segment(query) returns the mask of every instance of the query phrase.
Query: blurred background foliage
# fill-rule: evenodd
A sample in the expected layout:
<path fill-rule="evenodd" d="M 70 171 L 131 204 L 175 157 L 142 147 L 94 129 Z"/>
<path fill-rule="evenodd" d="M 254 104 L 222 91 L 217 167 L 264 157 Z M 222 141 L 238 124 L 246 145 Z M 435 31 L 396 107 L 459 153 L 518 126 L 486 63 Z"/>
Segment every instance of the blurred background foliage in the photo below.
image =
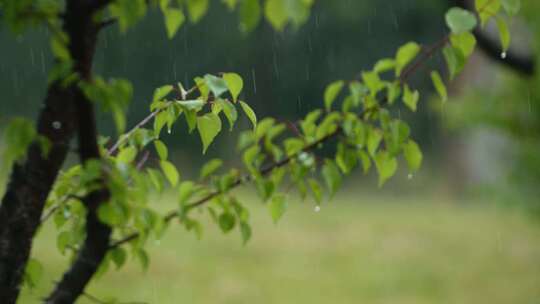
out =
<path fill-rule="evenodd" d="M 471 65 L 469 75 L 464 77 L 474 85 L 464 85 L 462 90 L 448 105 L 448 113 L 443 121 L 474 147 L 483 145 L 469 163 L 469 171 L 484 171 L 487 178 L 477 178 L 476 190 L 493 200 L 513 206 L 525 207 L 527 212 L 536 217 L 540 214 L 540 140 L 540 73 L 536 72 L 532 77 L 524 77 L 500 66 L 490 64 L 480 57 Z M 537 63 L 540 59 L 540 19 L 536 16 L 540 8 L 540 1 L 523 1 L 522 17 L 512 21 L 513 29 L 515 33 L 513 49 L 519 54 L 533 57 Z"/>

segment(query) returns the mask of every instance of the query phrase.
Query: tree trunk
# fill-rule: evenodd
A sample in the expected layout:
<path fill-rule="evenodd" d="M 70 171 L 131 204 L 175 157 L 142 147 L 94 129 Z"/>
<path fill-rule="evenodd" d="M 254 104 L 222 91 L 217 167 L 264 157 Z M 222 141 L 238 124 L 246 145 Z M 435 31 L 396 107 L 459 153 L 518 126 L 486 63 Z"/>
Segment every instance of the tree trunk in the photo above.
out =
<path fill-rule="evenodd" d="M 32 240 L 38 228 L 46 199 L 59 172 L 69 150 L 69 144 L 76 130 L 88 123 L 88 120 L 81 121 L 81 111 L 93 107 L 76 84 L 65 87 L 57 82 L 49 86 L 44 106 L 39 115 L 37 126 L 37 133 L 49 139 L 52 145 L 48 157 L 44 158 L 38 144 L 34 143 L 29 147 L 25 161 L 14 165 L 8 186 L 0 207 L 0 298 L 2 303 L 15 303 L 19 294 L 26 264 L 30 255 Z M 69 38 L 69 50 L 74 63 L 73 71 L 85 80 L 91 80 L 91 68 L 99 25 L 92 19 L 94 12 L 108 4 L 108 0 L 72 0 L 67 2 L 64 17 L 64 29 Z M 95 156 L 94 149 L 81 152 L 81 157 L 89 155 Z M 95 129 L 94 121 L 89 127 Z M 80 151 L 88 148 L 80 146 Z M 95 117 L 91 111 L 91 120 Z"/>

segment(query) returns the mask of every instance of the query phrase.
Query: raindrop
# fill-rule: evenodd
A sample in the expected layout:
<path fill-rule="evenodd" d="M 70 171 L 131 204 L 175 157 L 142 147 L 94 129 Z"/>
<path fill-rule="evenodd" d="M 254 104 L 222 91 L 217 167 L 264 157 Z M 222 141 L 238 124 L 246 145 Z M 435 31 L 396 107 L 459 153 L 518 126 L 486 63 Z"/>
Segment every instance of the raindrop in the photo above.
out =
<path fill-rule="evenodd" d="M 503 51 L 500 56 L 501 56 L 502 59 L 506 59 L 507 55 L 507 53 Z"/>
<path fill-rule="evenodd" d="M 254 92 L 256 95 L 257 91 L 256 80 L 255 71 L 253 68 L 251 72 L 252 72 L 253 86 Z"/>
<path fill-rule="evenodd" d="M 45 74 L 46 72 L 45 62 L 44 53 L 42 52 L 40 53 L 41 65 L 42 73 Z"/>
<path fill-rule="evenodd" d="M 273 58 L 273 62 L 275 74 L 277 79 L 281 78 L 280 77 L 279 69 L 278 66 L 276 53 L 274 51 Z"/>
<path fill-rule="evenodd" d="M 413 177 L 414 177 L 412 173 L 409 173 L 407 177 L 410 181 Z"/>
<path fill-rule="evenodd" d="M 171 134 L 171 129 L 168 129 L 167 133 L 168 131 L 168 134 Z"/>
<path fill-rule="evenodd" d="M 31 65 L 34 66 L 35 64 L 34 52 L 33 48 L 30 48 L 30 53 Z"/>
<path fill-rule="evenodd" d="M 320 206 L 315 206 L 314 211 L 316 212 L 320 212 L 321 209 Z"/>
<path fill-rule="evenodd" d="M 59 121 L 55 121 L 52 123 L 52 127 L 56 130 L 57 130 L 61 129 L 62 125 L 63 124 Z"/>
<path fill-rule="evenodd" d="M 530 89 L 527 94 L 528 108 L 529 113 L 531 113 L 532 112 L 531 97 Z"/>

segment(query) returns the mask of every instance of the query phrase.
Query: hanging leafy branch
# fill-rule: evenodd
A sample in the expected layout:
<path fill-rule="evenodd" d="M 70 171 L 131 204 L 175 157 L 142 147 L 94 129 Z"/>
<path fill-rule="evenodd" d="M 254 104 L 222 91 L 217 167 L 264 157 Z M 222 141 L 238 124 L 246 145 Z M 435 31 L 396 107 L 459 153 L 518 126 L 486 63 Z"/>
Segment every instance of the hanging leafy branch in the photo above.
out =
<path fill-rule="evenodd" d="M 149 104 L 149 115 L 127 132 L 125 111 L 132 96 L 132 87 L 128 80 L 92 77 L 88 62 L 92 57 L 94 45 L 78 36 L 88 31 L 94 44 L 98 32 L 106 25 L 117 23 L 123 33 L 144 17 L 149 7 L 157 7 L 163 15 L 166 35 L 171 39 L 187 19 L 194 24 L 204 16 L 210 4 L 208 0 L 165 0 L 67 1 L 66 11 L 62 12 L 59 2 L 52 0 L 32 1 L 1 0 L 0 7 L 5 21 L 17 32 L 40 22 L 52 27 L 51 49 L 57 61 L 49 76 L 50 86 L 76 96 L 77 113 L 75 123 L 78 134 L 81 163 L 60 173 L 52 189 L 46 187 L 47 203 L 41 205 L 50 209 L 40 221 L 43 207 L 36 211 L 36 226 L 51 217 L 58 231 L 56 244 L 61 254 L 72 253 L 74 262 L 48 298 L 49 303 L 63 303 L 73 301 L 82 294 L 90 278 L 102 275 L 113 263 L 118 269 L 124 265 L 129 254 L 137 258 L 145 269 L 150 261 L 144 246 L 149 237 L 160 238 L 172 220 L 178 219 L 185 228 L 201 237 L 203 228 L 192 211 L 204 208 L 225 234 L 237 227 L 244 242 L 249 240 L 252 232 L 248 210 L 230 190 L 250 182 L 267 205 L 270 216 L 277 222 L 285 213 L 290 189 L 293 185 L 304 199 L 310 194 L 317 204 L 337 193 L 344 177 L 359 166 L 366 174 L 373 166 L 377 172 L 380 187 L 396 173 L 399 156 L 404 158 L 411 173 L 420 169 L 423 156 L 418 144 L 412 139 L 409 124 L 393 115 L 391 109 L 400 103 L 414 113 L 417 109 L 421 94 L 407 80 L 441 49 L 445 60 L 449 79 L 454 79 L 476 47 L 476 38 L 471 32 L 493 19 L 499 28 L 502 58 L 510 47 L 510 32 L 505 18 L 515 15 L 519 9 L 519 0 L 476 0 L 475 13 L 460 7 L 451 7 L 444 18 L 451 32 L 428 48 L 411 41 L 400 47 L 393 58 L 380 59 L 371 70 L 361 72 L 359 79 L 335 81 L 326 87 L 322 107 L 309 113 L 292 127 L 271 118 L 259 119 L 248 103 L 242 100 L 243 81 L 240 75 L 233 73 L 209 74 L 194 79 L 192 88 L 187 90 L 182 83 L 157 87 Z M 252 129 L 244 131 L 239 138 L 238 145 L 245 168 L 225 170 L 221 159 L 212 159 L 201 168 L 199 180 L 184 180 L 179 169 L 169 160 L 168 147 L 159 139 L 164 129 L 170 133 L 175 124 L 183 119 L 190 133 L 197 131 L 204 155 L 223 128 L 223 119 L 233 130 L 241 112 L 251 123 Z M 307 20 L 313 0 L 265 0 L 263 5 L 257 0 L 222 0 L 229 9 L 238 13 L 242 32 L 253 31 L 263 15 L 276 30 L 282 30 L 287 26 L 299 27 Z M 38 129 L 34 130 L 31 123 L 17 118 L 7 130 L 7 165 L 24 161 L 25 153 L 34 142 L 45 161 L 51 148 L 69 142 L 70 134 L 60 141 Z M 107 137 L 97 138 L 93 108 L 95 103 L 112 115 L 120 138 L 112 145 Z M 178 208 L 162 216 L 149 205 L 149 195 L 164 193 L 168 187 L 177 191 Z M 28 249 L 22 265 L 26 265 L 25 282 L 34 286 L 41 268 L 34 258 L 27 264 Z M 429 73 L 435 89 L 444 103 L 448 95 L 442 73 L 435 70 Z M 18 292 L 7 288 L 0 291 L 14 301 Z M 49 124 L 55 131 L 65 127 L 61 120 L 54 120 Z M 331 146 L 332 155 L 316 153 L 324 146 Z M 155 161 L 149 161 L 149 153 L 156 155 Z M 53 179 L 60 170 L 54 169 Z M 28 234 L 33 237 L 35 229 Z"/>

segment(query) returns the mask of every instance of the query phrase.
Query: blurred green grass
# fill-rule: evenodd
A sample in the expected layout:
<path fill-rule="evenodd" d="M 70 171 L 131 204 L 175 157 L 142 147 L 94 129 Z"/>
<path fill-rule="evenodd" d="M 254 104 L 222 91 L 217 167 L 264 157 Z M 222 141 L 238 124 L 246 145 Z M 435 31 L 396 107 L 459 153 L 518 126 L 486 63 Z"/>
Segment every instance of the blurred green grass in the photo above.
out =
<path fill-rule="evenodd" d="M 273 224 L 264 207 L 250 195 L 242 195 L 252 214 L 253 238 L 244 248 L 236 231 L 228 235 L 222 235 L 214 225 L 208 222 L 203 239 L 199 240 L 178 225 L 172 225 L 164 239 L 150 244 L 151 265 L 147 273 L 142 272 L 137 262 L 133 260 L 121 271 L 111 271 L 90 286 L 87 292 L 102 299 L 115 297 L 122 301 L 141 301 L 149 303 L 431 303 L 523 303 L 527 304 L 540 303 L 540 227 L 521 213 L 487 204 L 446 200 L 439 197 L 423 198 L 374 197 L 354 195 L 350 192 L 336 198 L 316 213 L 311 203 L 291 202 L 289 211 L 278 225 Z M 24 290 L 21 303 L 38 303 L 57 279 L 65 264 L 64 257 L 57 255 L 51 227 L 44 227 L 32 253 L 45 265 L 45 273 L 38 287 L 33 290 Z M 93 303 L 84 297 L 77 303 Z M 172 206 L 174 202 L 162 203 Z"/>

